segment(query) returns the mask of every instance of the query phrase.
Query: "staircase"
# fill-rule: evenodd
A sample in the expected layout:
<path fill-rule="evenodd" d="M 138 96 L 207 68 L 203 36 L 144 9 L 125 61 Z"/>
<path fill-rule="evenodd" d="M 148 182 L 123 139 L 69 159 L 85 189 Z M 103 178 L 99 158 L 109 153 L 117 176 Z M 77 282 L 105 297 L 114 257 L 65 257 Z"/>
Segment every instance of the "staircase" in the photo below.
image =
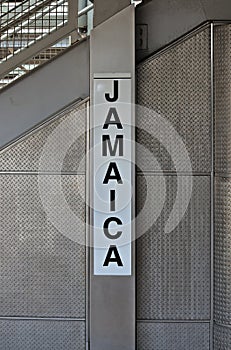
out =
<path fill-rule="evenodd" d="M 17 0 L 0 1 L 0 89 L 5 87 L 16 80 L 63 52 L 74 43 L 78 42 L 85 38 L 89 33 L 92 27 L 93 9 L 93 4 L 87 0 L 25 0 L 21 1 Z"/>
<path fill-rule="evenodd" d="M 92 27 L 93 17 L 93 4 L 88 1 L 82 0 L 78 3 L 74 0 L 65 1 L 61 0 L 34 0 L 14 1 L 10 0 L 0 2 L 0 56 L 1 60 L 0 67 L 0 117 L 1 121 L 0 136 L 0 150 L 13 142 L 61 110 L 74 102 L 84 99 L 89 96 L 89 44 L 88 35 Z"/>

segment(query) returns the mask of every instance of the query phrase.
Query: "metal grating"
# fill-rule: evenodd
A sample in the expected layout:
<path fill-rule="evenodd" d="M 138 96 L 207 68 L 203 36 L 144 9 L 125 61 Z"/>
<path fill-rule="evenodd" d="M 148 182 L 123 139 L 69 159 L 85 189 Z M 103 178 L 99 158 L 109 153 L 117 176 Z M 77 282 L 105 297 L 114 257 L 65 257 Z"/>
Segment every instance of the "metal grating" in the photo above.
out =
<path fill-rule="evenodd" d="M 0 171 L 21 171 L 25 172 L 30 171 L 38 171 L 39 165 L 39 160 L 45 143 L 51 133 L 64 122 L 65 123 L 60 134 L 60 138 L 54 142 L 52 151 L 48 159 L 48 163 L 50 163 L 54 156 L 53 151 L 56 155 L 69 140 L 70 129 L 78 131 L 82 135 L 76 140 L 68 151 L 64 161 L 62 170 L 68 172 L 81 172 L 85 171 L 85 164 L 84 160 L 85 152 L 85 128 L 87 120 L 86 110 L 87 106 L 87 102 L 82 104 L 77 103 L 72 106 L 53 121 L 46 123 L 46 125 L 30 134 L 9 148 L 4 150 L 0 154 Z M 58 169 L 54 166 L 48 169 L 39 169 L 45 171 L 50 171 L 54 172 Z"/>
<path fill-rule="evenodd" d="M 54 57 L 76 42 L 89 35 L 93 25 L 93 4 L 88 0 L 84 2 L 80 0 L 11 0 L 7 1 L 0 1 L 0 89 L 6 86 Z"/>
<path fill-rule="evenodd" d="M 205 350 L 209 350 L 209 324 L 203 323 L 138 323 L 138 347 L 136 347 L 140 350 Z"/>
<path fill-rule="evenodd" d="M 230 217 L 231 213 L 231 209 L 230 205 L 231 201 L 231 178 L 225 178 L 217 177 L 215 184 L 216 205 L 215 210 L 215 289 L 214 312 L 215 321 L 219 323 L 231 325 L 231 254 L 230 250 L 231 242 Z"/>
<path fill-rule="evenodd" d="M 70 240 L 57 230 L 52 224 L 47 216 L 41 203 L 38 191 L 38 177 L 34 175 L 11 175 L 0 175 L 0 209 L 1 215 L 0 230 L 1 240 L 0 255 L 1 259 L 0 270 L 0 316 L 57 317 L 72 317 L 85 318 L 85 281 L 86 277 L 85 264 L 85 247 Z M 85 176 L 62 176 L 62 184 L 65 197 L 72 211 L 84 222 L 85 218 L 85 203 L 79 193 L 80 189 L 84 194 L 85 182 Z M 46 182 L 52 179 L 53 183 L 58 183 L 58 176 L 43 175 Z M 75 227 L 76 235 L 81 235 L 84 241 L 85 234 L 79 227 Z M 55 208 L 59 206 L 59 196 L 54 196 L 53 204 Z M 63 216 L 64 223 L 66 218 Z M 46 192 L 49 193 L 49 187 Z"/>
<path fill-rule="evenodd" d="M 214 350 L 230 350 L 231 348 L 231 328 L 214 325 Z"/>
<path fill-rule="evenodd" d="M 68 1 L 64 0 L 26 0 L 20 1 L 17 0 L 13 1 L 0 1 L 0 23 L 1 27 L 0 32 L 0 61 L 6 61 L 19 52 L 30 46 L 39 40 L 53 32 L 67 23 L 68 19 Z"/>
<path fill-rule="evenodd" d="M 160 217 L 151 229 L 137 241 L 137 294 L 137 319 L 152 320 L 210 320 L 210 178 L 206 176 L 194 176 L 193 191 L 190 205 L 186 214 L 176 229 L 170 233 L 164 233 L 164 225 L 172 209 L 176 194 L 177 188 L 176 176 L 165 176 L 167 190 L 165 204 Z M 150 176 L 149 183 L 151 187 L 150 191 L 153 197 L 153 202 L 146 214 L 147 223 L 151 220 L 155 204 L 160 196 L 166 196 L 157 187 L 158 176 Z M 146 187 L 145 177 L 138 175 L 137 184 L 138 211 L 142 208 L 145 199 Z M 179 185 L 178 192 L 182 193 L 184 176 L 179 176 L 183 183 Z M 143 222 L 137 221 L 137 233 L 141 229 Z"/>
<path fill-rule="evenodd" d="M 231 25 L 227 25 L 223 26 L 216 26 L 214 29 L 214 43 L 215 51 L 214 59 L 215 87 L 215 170 L 220 173 L 231 174 L 231 117 L 230 119 L 231 111 L 231 101 L 230 97 L 231 77 L 230 61 L 231 59 Z"/>
<path fill-rule="evenodd" d="M 37 321 L 27 320 L 21 321 L 17 320 L 0 320 L 0 348 L 3 350 L 55 350 L 85 350 L 85 322 L 65 321 Z"/>
<path fill-rule="evenodd" d="M 211 85 L 210 44 L 210 29 L 208 28 L 163 53 L 153 57 L 138 66 L 137 71 L 137 103 L 150 109 L 159 114 L 170 122 L 182 138 L 185 144 L 191 160 L 193 172 L 211 172 Z M 175 170 L 170 158 L 161 144 L 150 135 L 142 130 L 143 123 L 146 121 L 140 116 L 137 117 L 137 127 L 141 129 L 137 134 L 137 140 L 152 152 L 160 163 L 163 170 L 170 171 Z M 155 171 L 156 169 L 150 169 L 150 160 L 148 156 L 144 161 L 144 170 L 149 171 Z M 176 145 L 166 138 L 166 141 L 171 149 L 175 149 Z M 182 163 L 180 171 L 190 171 Z"/>
<path fill-rule="evenodd" d="M 5 75 L 1 80 L 0 78 L 0 89 L 18 79 L 24 75 L 28 73 L 39 66 L 45 63 L 49 60 L 53 58 L 64 51 L 66 48 L 70 46 L 71 42 L 69 37 L 60 41 L 56 44 L 40 52 L 26 61 L 22 64 L 16 67 L 11 71 Z"/>

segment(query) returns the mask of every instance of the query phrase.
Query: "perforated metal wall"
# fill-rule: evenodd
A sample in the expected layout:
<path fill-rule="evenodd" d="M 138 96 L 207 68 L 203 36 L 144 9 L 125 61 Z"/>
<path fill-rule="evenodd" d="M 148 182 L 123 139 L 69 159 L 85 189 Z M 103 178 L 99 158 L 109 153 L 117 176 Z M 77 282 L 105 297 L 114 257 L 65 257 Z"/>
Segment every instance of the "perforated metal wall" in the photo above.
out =
<path fill-rule="evenodd" d="M 231 25 L 223 25 L 214 27 L 214 69 L 215 83 L 214 85 L 215 99 L 215 167 L 216 173 L 229 174 L 231 173 L 231 121 L 230 117 L 231 109 L 230 91 L 231 83 L 231 70 L 230 66 L 231 52 Z"/>
<path fill-rule="evenodd" d="M 138 279 L 137 292 L 138 318 L 152 320 L 204 320 L 210 318 L 210 178 L 206 176 L 195 176 L 193 180 L 193 191 L 190 205 L 184 217 L 175 230 L 169 233 L 165 233 L 164 229 L 166 221 L 172 209 L 177 190 L 182 193 L 182 189 L 177 187 L 176 176 L 166 176 L 165 180 L 167 189 L 165 205 L 163 209 L 160 217 L 147 233 L 137 240 L 137 269 Z M 152 195 L 152 203 L 147 213 L 147 217 L 151 221 L 157 196 L 165 196 L 165 193 L 157 189 L 155 183 L 159 178 L 155 176 L 151 176 L 149 180 L 153 188 Z M 137 181 L 138 187 L 137 197 L 138 199 L 138 207 L 142 207 L 142 203 L 145 199 L 145 177 L 139 176 Z M 138 222 L 137 230 L 141 229 L 142 222 Z M 183 180 L 183 175 L 179 180 Z"/>
<path fill-rule="evenodd" d="M 30 349 L 39 350 L 62 350 L 66 349 L 71 350 L 85 350 L 85 322 L 67 321 L 46 321 L 48 320 L 41 321 L 35 320 L 25 321 L 5 320 L 0 322 L 0 348 L 6 350 L 32 350 Z"/>
<path fill-rule="evenodd" d="M 79 162 L 85 153 L 85 134 L 86 112 L 82 110 L 87 104 L 75 104 L 55 117 L 53 121 L 46 123 L 38 129 L 7 149 L 0 154 L 0 209 L 1 213 L 0 230 L 1 245 L 0 250 L 0 317 L 11 317 L 12 320 L 0 320 L 0 348 L 5 350 L 28 349 L 56 349 L 60 350 L 69 349 L 85 349 L 86 289 L 86 247 L 68 238 L 69 232 L 61 232 L 46 211 L 39 190 L 39 160 L 45 144 L 51 133 L 64 123 L 58 138 L 53 144 L 51 151 L 47 156 L 51 158 L 60 153 L 70 135 L 70 130 L 67 125 L 81 133 L 81 137 L 69 149 L 65 158 L 63 168 L 66 174 L 61 175 L 61 185 L 65 200 L 73 214 L 85 223 L 85 167 L 78 168 Z M 63 209 L 58 192 L 60 177 L 57 172 L 58 168 L 49 166 L 45 169 L 40 169 L 44 174 L 40 175 L 45 191 L 50 199 L 52 208 L 58 212 Z M 76 232 L 76 236 L 85 241 L 85 230 L 80 226 L 65 222 L 66 216 L 61 214 L 60 223 L 70 231 Z M 30 318 L 41 318 L 35 321 Z"/>
<path fill-rule="evenodd" d="M 1 194 L 0 198 L 1 224 L 1 268 L 0 272 L 1 298 L 0 316 L 7 316 L 15 315 L 20 316 L 33 316 L 78 317 L 83 318 L 85 314 L 85 247 L 71 241 L 55 228 L 43 208 L 38 191 L 38 178 L 34 175 L 0 175 L 0 186 Z M 73 212 L 84 220 L 85 211 L 84 202 L 78 194 L 78 186 L 84 186 L 84 176 L 63 176 L 63 187 L 66 198 Z M 58 183 L 58 178 L 54 175 L 51 180 Z M 84 234 L 79 232 L 76 226 L 76 234 Z M 54 201 L 53 205 L 57 207 L 58 203 Z M 46 180 L 51 176 L 44 175 Z"/>
<path fill-rule="evenodd" d="M 230 272 L 231 266 L 231 259 L 230 244 L 231 240 L 230 223 L 229 217 L 231 213 L 230 205 L 231 201 L 231 178 L 216 177 L 216 193 L 215 232 L 215 312 L 214 316 L 216 322 L 223 324 L 231 324 L 231 276 Z"/>
<path fill-rule="evenodd" d="M 165 177 L 167 189 L 164 208 L 157 222 L 137 243 L 137 287 L 138 349 L 171 350 L 209 350 L 210 325 L 211 287 L 210 255 L 211 183 L 209 174 L 211 170 L 211 133 L 212 129 L 211 100 L 210 30 L 206 29 L 165 52 L 146 61 L 137 68 L 137 89 L 138 103 L 152 109 L 171 122 L 182 138 L 190 155 L 193 171 L 199 174 L 193 176 L 193 193 L 189 207 L 183 219 L 171 234 L 164 233 L 164 225 L 173 206 L 177 189 L 176 176 L 167 173 Z M 51 133 L 64 120 L 69 119 L 73 129 L 81 131 L 82 135 L 67 153 L 62 170 L 70 175 L 62 175 L 62 184 L 66 199 L 74 213 L 84 221 L 85 217 L 84 200 L 75 189 L 81 188 L 84 194 L 85 180 L 85 166 L 78 167 L 85 153 L 85 138 L 86 112 L 76 113 L 84 107 L 76 104 L 53 120 L 0 154 L 0 207 L 2 219 L 0 229 L 1 244 L 0 251 L 0 316 L 62 318 L 62 321 L 0 320 L 0 349 L 84 349 L 85 345 L 85 330 L 86 260 L 85 249 L 61 234 L 52 224 L 44 211 L 39 195 L 37 171 L 42 148 Z M 230 350 L 231 329 L 230 228 L 230 204 L 231 188 L 230 169 L 230 62 L 231 26 L 217 26 L 214 33 L 215 73 L 214 79 L 215 97 L 215 165 L 216 169 L 215 190 L 215 251 L 214 350 Z M 151 219 L 157 196 L 164 196 L 161 190 L 156 191 L 157 168 L 151 168 L 148 157 L 144 162 L 144 176 L 139 175 L 137 181 L 137 192 L 138 210 L 142 207 L 146 195 L 145 176 L 149 176 L 152 184 L 152 204 L 145 214 L 147 221 Z M 138 130 L 138 141 L 152 151 L 166 173 L 175 170 L 170 154 L 146 132 Z M 58 154 L 69 136 L 64 127 L 62 137 L 53 149 Z M 182 180 L 191 176 L 183 162 L 179 174 Z M 41 169 L 55 174 L 42 176 L 58 181 L 55 173 L 58 168 Z M 137 118 L 138 127 L 142 128 L 144 120 Z M 80 321 L 69 321 L 64 318 L 76 318 Z M 76 227 L 76 234 L 85 235 Z M 142 222 L 138 222 L 138 234 Z M 54 206 L 59 204 L 54 200 Z"/>
<path fill-rule="evenodd" d="M 231 347 L 231 328 L 222 326 L 215 325 L 214 328 L 214 349 L 217 350 L 229 350 Z"/>
<path fill-rule="evenodd" d="M 169 350 L 198 350 L 210 349 L 211 295 L 211 183 L 210 174 L 212 167 L 212 156 L 211 63 L 211 35 L 210 28 L 206 28 L 165 51 L 150 58 L 137 67 L 137 103 L 152 110 L 170 123 L 182 139 L 189 154 L 193 175 L 184 161 L 180 150 L 174 139 L 165 137 L 163 145 L 142 128 L 148 129 L 152 122 L 152 117 L 147 121 L 142 117 L 142 113 L 137 116 L 137 139 L 140 143 L 151 151 L 165 173 L 166 192 L 156 185 L 160 173 L 155 164 L 150 162 L 150 157 L 142 158 L 143 174 L 137 177 L 137 199 L 138 211 L 142 208 L 147 193 L 145 178 L 149 177 L 149 188 L 152 198 L 151 203 L 145 214 L 147 222 L 151 221 L 158 198 L 165 198 L 163 210 L 156 223 L 137 241 L 137 289 L 138 349 Z M 170 233 L 166 233 L 164 229 L 167 220 L 173 207 L 177 192 L 180 196 L 180 206 L 184 205 L 183 194 L 190 188 L 190 179 L 194 182 L 189 206 L 183 218 L 174 230 Z M 181 161 L 176 174 L 171 173 L 176 170 L 170 154 L 177 153 Z M 138 235 L 141 230 L 143 223 L 138 221 L 137 226 Z M 138 159 L 144 155 L 138 152 Z"/>
<path fill-rule="evenodd" d="M 182 138 L 185 144 L 190 156 L 193 171 L 202 172 L 209 172 L 211 169 L 211 90 L 210 39 L 210 29 L 208 28 L 182 43 L 167 51 L 140 64 L 137 70 L 137 103 L 151 109 L 162 117 L 169 121 Z M 138 130 L 137 140 L 155 154 L 163 169 L 168 171 L 175 170 L 174 165 L 166 152 L 160 144 L 147 133 L 142 130 Z M 144 170 L 151 171 L 155 171 L 156 169 L 150 169 L 150 161 L 149 157 L 145 161 Z M 166 144 L 173 150 L 176 145 L 173 140 L 165 139 Z M 142 128 L 144 121 L 141 115 L 137 120 L 137 124 L 138 128 Z M 183 162 L 179 171 L 190 171 Z"/>
<path fill-rule="evenodd" d="M 215 120 L 215 168 L 216 172 L 215 185 L 215 262 L 214 281 L 215 285 L 214 294 L 214 318 L 215 322 L 214 333 L 214 350 L 227 350 L 231 348 L 231 253 L 231 239 L 230 224 L 231 210 L 230 206 L 231 200 L 231 180 L 230 176 L 231 172 L 231 102 L 230 98 L 231 78 L 231 66 L 230 62 L 231 56 L 231 25 L 219 25 L 214 27 L 214 60 Z"/>
<path fill-rule="evenodd" d="M 148 349 L 157 350 L 209 350 L 209 324 L 203 323 L 138 323 L 138 350 L 146 350 Z"/>
<path fill-rule="evenodd" d="M 32 171 L 45 171 L 54 172 L 60 169 L 51 161 L 55 155 L 63 153 L 61 151 L 68 142 L 70 137 L 70 130 L 76 130 L 79 136 L 68 151 L 63 164 L 62 171 L 67 172 L 81 172 L 85 171 L 85 162 L 81 162 L 85 155 L 85 131 L 87 119 L 86 107 L 86 103 L 81 104 L 77 103 L 61 113 L 45 125 L 31 133 L 18 143 L 8 149 L 2 151 L 0 157 L 0 171 L 21 171 L 25 172 Z M 47 140 L 59 126 L 59 139 L 54 141 L 53 146 L 47 160 L 47 164 L 52 164 L 53 166 L 48 169 L 39 169 L 39 160 L 44 146 Z"/>

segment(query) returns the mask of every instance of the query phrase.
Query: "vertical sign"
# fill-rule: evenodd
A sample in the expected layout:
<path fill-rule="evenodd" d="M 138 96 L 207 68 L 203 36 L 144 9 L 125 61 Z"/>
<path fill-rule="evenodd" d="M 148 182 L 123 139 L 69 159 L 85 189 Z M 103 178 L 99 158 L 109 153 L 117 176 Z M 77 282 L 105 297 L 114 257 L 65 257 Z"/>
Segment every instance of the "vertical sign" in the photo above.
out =
<path fill-rule="evenodd" d="M 128 276 L 132 275 L 132 248 L 131 244 L 132 236 L 132 197 L 133 187 L 132 180 L 133 176 L 132 149 L 132 138 L 133 132 L 131 123 L 132 119 L 132 82 L 130 74 L 98 74 L 94 76 L 93 93 L 94 108 L 93 113 L 93 172 L 94 176 L 93 183 L 93 255 L 94 275 L 124 276 Z"/>

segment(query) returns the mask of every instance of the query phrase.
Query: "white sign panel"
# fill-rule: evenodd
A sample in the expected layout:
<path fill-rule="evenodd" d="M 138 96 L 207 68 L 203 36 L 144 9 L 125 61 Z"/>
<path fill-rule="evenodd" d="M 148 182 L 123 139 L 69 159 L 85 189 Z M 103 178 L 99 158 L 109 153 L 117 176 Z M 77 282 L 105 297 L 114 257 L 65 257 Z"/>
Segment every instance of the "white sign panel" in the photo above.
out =
<path fill-rule="evenodd" d="M 132 159 L 132 127 L 131 123 L 132 119 L 132 81 L 129 75 L 121 75 L 116 77 L 108 76 L 98 76 L 94 80 L 94 89 L 93 93 L 94 105 L 92 125 L 93 125 L 93 172 L 94 176 L 93 183 L 93 215 L 94 275 L 114 275 L 119 276 L 132 274 L 132 251 L 131 247 L 132 231 L 132 207 L 131 203 L 133 190 L 132 183 L 133 166 Z"/>

